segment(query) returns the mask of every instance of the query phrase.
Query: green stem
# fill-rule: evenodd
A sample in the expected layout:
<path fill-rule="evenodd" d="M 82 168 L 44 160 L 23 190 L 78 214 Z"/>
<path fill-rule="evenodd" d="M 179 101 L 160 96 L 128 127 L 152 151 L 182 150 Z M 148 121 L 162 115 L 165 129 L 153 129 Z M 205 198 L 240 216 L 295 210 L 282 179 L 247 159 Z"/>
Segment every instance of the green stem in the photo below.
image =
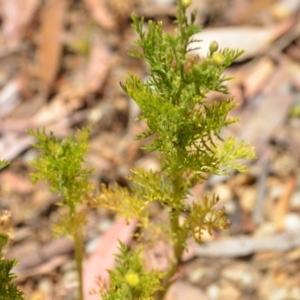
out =
<path fill-rule="evenodd" d="M 175 242 L 173 247 L 175 259 L 175 263 L 177 267 L 180 264 L 184 248 L 182 245 L 182 239 L 178 236 L 179 230 L 180 232 L 179 219 L 179 213 L 176 213 L 171 223 L 171 227 L 173 235 L 175 238 Z M 172 273 L 172 277 L 175 273 L 175 271 L 173 275 Z"/>
<path fill-rule="evenodd" d="M 181 262 L 182 256 L 184 251 L 183 240 L 181 234 L 180 226 L 179 221 L 180 213 L 182 213 L 178 210 L 172 212 L 171 227 L 172 234 L 174 241 L 173 247 L 174 259 L 170 268 L 167 274 L 164 278 L 165 283 L 164 285 L 165 289 L 159 293 L 157 299 L 159 300 L 163 300 L 171 284 L 171 279 L 176 273 Z M 178 194 L 182 187 L 183 178 L 182 177 L 182 172 L 179 172 L 175 177 L 173 181 L 174 198 L 176 199 L 178 198 Z"/>
<path fill-rule="evenodd" d="M 78 277 L 78 298 L 79 300 L 83 300 L 83 271 L 82 267 L 83 255 L 83 243 L 82 236 L 79 234 L 81 233 L 76 233 L 74 237 L 75 257 L 77 271 Z"/>

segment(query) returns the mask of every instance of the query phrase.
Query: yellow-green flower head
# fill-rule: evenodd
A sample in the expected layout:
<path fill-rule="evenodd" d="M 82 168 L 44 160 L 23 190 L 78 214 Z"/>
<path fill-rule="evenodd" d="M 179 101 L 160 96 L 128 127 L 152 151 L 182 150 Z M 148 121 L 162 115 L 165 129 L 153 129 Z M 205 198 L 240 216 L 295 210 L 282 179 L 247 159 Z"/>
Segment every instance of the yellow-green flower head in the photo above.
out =
<path fill-rule="evenodd" d="M 132 287 L 133 287 L 137 286 L 139 282 L 139 277 L 137 273 L 129 271 L 131 272 L 128 272 L 125 276 L 125 280 L 128 285 Z"/>
<path fill-rule="evenodd" d="M 192 2 L 192 0 L 181 0 L 181 3 L 184 8 L 186 8 L 190 6 Z"/>
<path fill-rule="evenodd" d="M 216 52 L 218 53 L 214 53 L 212 56 L 212 59 L 213 63 L 217 66 L 222 66 L 224 62 L 224 57 L 220 52 Z"/>

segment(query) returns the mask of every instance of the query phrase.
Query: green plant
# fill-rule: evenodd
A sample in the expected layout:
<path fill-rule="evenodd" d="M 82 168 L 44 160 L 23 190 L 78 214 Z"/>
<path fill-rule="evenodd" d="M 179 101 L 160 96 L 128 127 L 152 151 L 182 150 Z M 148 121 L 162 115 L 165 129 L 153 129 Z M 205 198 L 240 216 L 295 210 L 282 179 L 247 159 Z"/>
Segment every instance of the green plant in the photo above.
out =
<path fill-rule="evenodd" d="M 1 169 L 8 165 L 9 163 L 8 162 L 4 160 L 0 160 L 0 169 Z"/>
<path fill-rule="evenodd" d="M 23 294 L 11 281 L 17 276 L 12 273 L 12 268 L 17 264 L 17 260 L 8 260 L 4 258 L 3 254 L 3 250 L 9 240 L 11 231 L 10 221 L 11 217 L 10 213 L 7 211 L 0 211 L 0 300 L 19 300 L 24 299 Z M 0 169 L 10 164 L 4 160 L 0 160 Z"/>
<path fill-rule="evenodd" d="M 140 47 L 131 51 L 130 56 L 145 59 L 149 68 L 149 78 L 145 83 L 137 75 L 129 74 L 122 86 L 123 90 L 136 101 L 142 112 L 140 119 L 144 120 L 149 128 L 136 139 L 145 139 L 151 137 L 151 141 L 143 149 L 158 153 L 162 170 L 148 172 L 142 169 L 134 169 L 130 178 L 133 184 L 131 192 L 118 186 L 102 187 L 102 194 L 94 200 L 94 204 L 111 209 L 127 219 L 137 218 L 141 227 L 141 235 L 149 228 L 150 224 L 147 207 L 152 202 L 158 201 L 162 206 L 168 209 L 170 228 L 161 228 L 169 237 L 169 241 L 173 248 L 174 258 L 163 280 L 165 290 L 155 295 L 157 299 L 162 299 L 170 284 L 170 280 L 177 271 L 189 237 L 194 237 L 197 242 L 201 243 L 201 237 L 204 229 L 211 233 L 213 229 L 226 229 L 231 225 L 224 213 L 224 209 L 216 210 L 217 196 L 208 194 L 188 206 L 185 200 L 194 185 L 206 179 L 209 174 L 225 175 L 232 170 L 245 171 L 245 167 L 239 160 L 244 159 L 251 159 L 255 156 L 252 148 L 232 137 L 225 139 L 221 137 L 221 129 L 239 120 L 235 118 L 229 118 L 228 114 L 236 105 L 233 99 L 227 96 L 228 90 L 224 83 L 231 79 L 222 73 L 243 51 L 227 49 L 219 50 L 216 42 L 211 43 L 207 57 L 202 58 L 190 55 L 188 49 L 193 47 L 193 35 L 202 29 L 195 24 L 196 12 L 192 13 L 190 22 L 186 15 L 186 9 L 192 1 L 186 0 L 178 0 L 177 29 L 174 35 L 164 34 L 161 22 L 148 21 L 148 31 L 143 29 L 144 19 L 132 14 L 133 26 L 139 37 L 135 44 Z M 112 286 L 110 299 L 117 299 L 124 283 L 112 277 Z M 223 93 L 226 97 L 221 101 L 209 101 L 206 97 L 211 90 Z M 121 267 L 122 255 L 117 268 Z M 153 294 L 146 295 L 151 299 Z"/>
<path fill-rule="evenodd" d="M 8 211 L 1 211 L 0 214 L 0 300 L 20 300 L 24 299 L 23 294 L 18 288 L 12 281 L 17 276 L 12 273 L 12 269 L 17 263 L 16 259 L 9 260 L 4 258 L 3 253 L 3 249 L 9 241 L 11 231 L 10 222 L 11 216 Z M 0 161 L 0 169 L 9 163 L 4 161 Z"/>
<path fill-rule="evenodd" d="M 149 21 L 147 31 L 143 30 L 144 19 L 132 14 L 133 27 L 140 37 L 135 43 L 139 48 L 132 51 L 130 55 L 146 60 L 149 68 L 149 78 L 145 83 L 137 75 L 129 74 L 122 86 L 123 90 L 137 102 L 142 112 L 140 119 L 144 120 L 149 128 L 136 139 L 150 138 L 145 150 L 158 153 L 161 165 L 161 171 L 147 171 L 135 168 L 129 178 L 132 182 L 131 190 L 116 185 L 108 186 L 102 185 L 98 195 L 89 195 L 94 188 L 89 182 L 88 178 L 92 171 L 83 165 L 88 146 L 89 129 L 79 130 L 76 135 L 60 141 L 51 133 L 48 137 L 44 129 L 30 132 L 37 140 L 34 146 L 42 151 L 40 156 L 30 163 L 37 169 L 31 175 L 33 183 L 45 179 L 48 183 L 51 191 L 58 193 L 62 198 L 59 205 L 65 208 L 60 220 L 53 229 L 57 235 L 68 235 L 74 240 L 75 256 L 79 280 L 78 299 L 83 300 L 82 273 L 83 243 L 87 204 L 111 209 L 127 219 L 137 218 L 140 228 L 137 241 L 146 246 L 163 237 L 167 239 L 173 249 L 174 257 L 170 262 L 169 269 L 165 273 L 146 269 L 143 262 L 143 246 L 128 248 L 120 242 L 120 253 L 116 255 L 116 268 L 110 271 L 110 287 L 102 285 L 99 292 L 104 300 L 131 299 L 147 300 L 163 298 L 179 265 L 188 240 L 191 236 L 200 244 L 203 231 L 211 233 L 213 229 L 226 229 L 230 226 L 223 209 L 215 210 L 218 196 L 207 194 L 191 204 L 186 204 L 186 199 L 193 187 L 204 180 L 211 174 L 226 174 L 232 170 L 245 171 L 246 169 L 240 160 L 254 158 L 254 150 L 243 142 L 238 142 L 232 137 L 224 139 L 220 136 L 222 128 L 238 121 L 236 118 L 228 118 L 228 114 L 236 105 L 232 98 L 227 96 L 228 90 L 224 84 L 229 78 L 223 75 L 224 70 L 243 52 L 229 49 L 219 50 L 216 42 L 211 43 L 207 57 L 202 58 L 190 55 L 187 49 L 193 42 L 193 35 L 202 29 L 195 24 L 195 11 L 189 21 L 186 15 L 186 10 L 191 0 L 178 0 L 177 29 L 174 35 L 163 34 L 162 23 Z M 168 212 L 169 223 L 165 226 L 153 225 L 150 220 L 148 206 L 154 202 L 159 202 Z M 215 91 L 225 94 L 223 101 L 211 101 L 206 98 L 209 91 Z"/>
<path fill-rule="evenodd" d="M 108 271 L 110 275 L 110 287 L 108 288 L 102 285 L 101 294 L 103 300 L 134 300 L 138 299 L 143 300 L 147 300 L 152 299 L 151 295 L 162 289 L 160 282 L 161 277 L 164 275 L 158 271 L 147 271 L 144 267 L 143 260 L 141 257 L 142 248 L 133 251 L 127 247 L 127 246 L 120 242 L 120 253 L 116 255 L 116 268 Z"/>
<path fill-rule="evenodd" d="M 83 300 L 83 285 L 82 272 L 83 250 L 84 228 L 86 224 L 85 201 L 86 194 L 94 188 L 88 180 L 92 170 L 84 168 L 83 163 L 88 147 L 89 127 L 77 132 L 77 136 L 71 136 L 61 141 L 51 133 L 49 137 L 44 130 L 30 131 L 29 133 L 38 140 L 33 146 L 41 150 L 42 152 L 39 157 L 29 163 L 36 168 L 35 172 L 31 174 L 32 182 L 35 183 L 41 180 L 46 180 L 50 187 L 50 190 L 59 194 L 62 198 L 58 205 L 62 206 L 67 209 L 61 215 L 60 221 L 54 226 L 53 230 L 56 236 L 66 235 L 71 237 L 74 241 L 75 257 L 78 275 L 78 299 Z"/>

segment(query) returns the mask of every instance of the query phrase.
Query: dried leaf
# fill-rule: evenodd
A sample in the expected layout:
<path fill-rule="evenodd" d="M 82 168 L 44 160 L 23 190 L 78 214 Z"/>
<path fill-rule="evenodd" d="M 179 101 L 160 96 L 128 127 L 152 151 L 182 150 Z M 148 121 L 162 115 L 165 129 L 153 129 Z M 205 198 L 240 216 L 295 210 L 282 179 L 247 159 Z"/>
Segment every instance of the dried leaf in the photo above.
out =
<path fill-rule="evenodd" d="M 51 87 L 57 73 L 60 65 L 60 61 L 62 50 L 62 43 L 61 38 L 64 25 L 64 16 L 67 8 L 68 0 L 49 0 L 46 4 L 43 12 L 41 22 L 42 22 L 41 26 L 40 39 L 38 47 L 37 55 L 38 65 L 38 74 L 41 80 L 45 83 L 47 90 Z"/>
<path fill-rule="evenodd" d="M 9 133 L 4 135 L 3 135 L 0 140 L 0 152 L 1 158 L 6 160 L 11 161 L 14 159 L 21 153 L 25 150 L 29 148 L 30 144 L 34 143 L 34 138 L 30 136 L 27 134 L 21 134 L 23 135 L 13 133 Z"/>
<path fill-rule="evenodd" d="M 94 20 L 102 27 L 107 30 L 116 30 L 117 26 L 113 16 L 110 12 L 105 5 L 104 1 L 94 0 L 84 0 L 84 2 L 86 6 Z"/>
<path fill-rule="evenodd" d="M 274 1 L 275 0 L 263 0 L 265 1 L 259 0 L 253 0 L 255 1 L 251 2 L 244 12 L 237 16 L 236 19 L 239 22 L 245 22 L 251 20 L 256 15 L 263 10 L 270 6 Z"/>
<path fill-rule="evenodd" d="M 9 50 L 15 50 L 19 45 L 25 29 L 32 19 L 33 15 L 37 8 L 40 3 L 38 0 L 2 0 L 1 3 L 3 23 L 3 34 L 5 43 L 5 47 Z"/>
<path fill-rule="evenodd" d="M 195 42 L 189 45 L 188 49 L 201 48 L 199 49 L 193 50 L 189 53 L 202 57 L 206 57 L 209 52 L 209 46 L 211 42 L 216 41 L 219 45 L 219 49 L 229 48 L 243 50 L 246 52 L 238 58 L 237 61 L 242 61 L 246 59 L 251 58 L 266 51 L 273 41 L 285 32 L 291 25 L 290 21 L 275 27 L 267 28 L 252 27 L 248 26 L 242 27 L 235 27 L 217 28 L 205 29 L 201 32 L 193 36 L 193 39 L 202 40 L 199 42 Z"/>
<path fill-rule="evenodd" d="M 254 109 L 246 111 L 245 115 L 241 116 L 241 120 L 239 123 L 240 128 L 242 129 L 240 133 L 240 138 L 249 142 L 254 147 L 258 157 L 261 155 L 265 145 L 276 131 L 280 128 L 287 117 L 292 100 L 289 88 L 289 80 L 287 70 L 282 65 L 274 75 L 263 92 L 263 96 Z"/>
<path fill-rule="evenodd" d="M 105 45 L 99 41 L 96 41 L 92 46 L 88 63 L 86 75 L 87 91 L 89 93 L 93 93 L 99 90 L 103 84 L 109 70 L 110 64 L 110 60 L 111 56 L 109 51 Z"/>
<path fill-rule="evenodd" d="M 263 57 L 263 58 L 259 60 L 251 70 L 248 70 L 244 80 L 243 84 L 245 91 L 245 97 L 248 99 L 259 93 L 262 90 L 266 83 L 274 72 L 275 70 L 275 65 L 273 61 L 269 58 L 267 57 Z"/>
<path fill-rule="evenodd" d="M 20 102 L 21 100 L 21 92 L 24 87 L 24 79 L 22 76 L 18 76 L 10 81 L 0 92 L 0 116 L 3 117 L 9 115 L 16 107 Z"/>

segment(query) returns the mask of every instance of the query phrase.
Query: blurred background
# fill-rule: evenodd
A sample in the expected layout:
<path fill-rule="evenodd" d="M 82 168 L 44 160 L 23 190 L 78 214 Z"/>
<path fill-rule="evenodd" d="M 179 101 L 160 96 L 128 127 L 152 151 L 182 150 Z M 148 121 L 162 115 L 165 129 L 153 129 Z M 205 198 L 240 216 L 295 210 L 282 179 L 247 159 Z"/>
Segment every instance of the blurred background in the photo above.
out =
<path fill-rule="evenodd" d="M 163 22 L 165 31 L 171 34 L 175 27 L 176 6 L 173 0 L 0 0 L 0 157 L 12 163 L 0 172 L 0 210 L 8 209 L 13 213 L 14 239 L 8 247 L 7 256 L 20 260 L 15 272 L 18 276 L 17 283 L 30 299 L 75 299 L 74 292 L 77 282 L 71 242 L 67 238 L 53 239 L 50 226 L 58 217 L 57 197 L 49 193 L 44 182 L 32 187 L 28 173 L 33 170 L 27 164 L 39 154 L 30 145 L 35 141 L 26 131 L 43 127 L 62 138 L 74 133 L 76 129 L 90 124 L 92 128 L 87 164 L 96 169 L 91 179 L 95 184 L 116 182 L 123 186 L 128 186 L 127 177 L 132 167 L 159 168 L 159 163 L 155 155 L 146 153 L 139 149 L 143 142 L 133 140 L 145 127 L 144 122 L 134 122 L 140 110 L 121 90 L 120 84 L 131 71 L 146 79 L 147 71 L 145 63 L 126 55 L 137 37 L 130 25 L 130 15 L 133 11 L 139 16 Z M 258 159 L 248 163 L 249 173 L 223 177 L 211 176 L 207 182 L 196 186 L 189 201 L 195 200 L 206 191 L 217 192 L 232 224 L 229 230 L 205 236 L 203 247 L 191 245 L 177 280 L 168 296 L 168 300 L 182 299 L 235 300 L 300 300 L 300 179 L 299 174 L 300 150 L 300 0 L 193 0 L 189 13 L 198 8 L 197 23 L 203 25 L 204 30 L 198 37 L 203 40 L 198 54 L 205 57 L 210 41 L 216 40 L 221 48 L 226 47 L 244 49 L 246 53 L 225 72 L 235 78 L 228 83 L 229 90 L 239 104 L 232 114 L 241 118 L 239 123 L 225 130 L 224 134 L 234 135 L 253 145 Z M 86 242 L 87 253 L 85 279 L 91 289 L 96 275 L 101 275 L 109 265 L 108 261 L 115 249 L 112 245 L 118 238 L 129 244 L 134 225 L 128 229 L 122 221 L 116 221 L 112 213 L 105 210 L 90 211 Z M 153 265 L 159 265 L 158 258 L 164 256 L 164 249 L 162 245 L 149 254 Z M 161 207 L 153 207 L 150 215 L 158 219 L 162 213 Z M 221 95 L 210 93 L 209 98 L 218 99 Z"/>

